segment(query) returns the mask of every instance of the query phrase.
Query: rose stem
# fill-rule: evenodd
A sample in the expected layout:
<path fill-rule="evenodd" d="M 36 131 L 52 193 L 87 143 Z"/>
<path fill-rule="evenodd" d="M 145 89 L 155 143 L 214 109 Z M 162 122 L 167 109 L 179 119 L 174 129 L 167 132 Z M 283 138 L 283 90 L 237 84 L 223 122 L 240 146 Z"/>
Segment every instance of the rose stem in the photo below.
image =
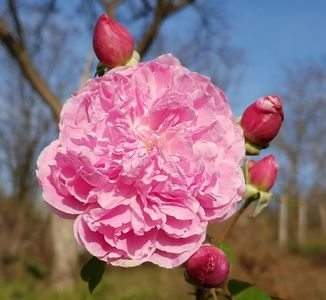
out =
<path fill-rule="evenodd" d="M 206 289 L 205 288 L 197 287 L 196 286 L 195 293 L 196 300 L 205 300 L 206 293 Z"/>
<path fill-rule="evenodd" d="M 233 218 L 231 222 L 224 231 L 222 235 L 219 240 L 219 242 L 223 242 L 225 239 L 229 234 L 237 222 L 240 217 L 251 203 L 252 202 L 257 199 L 257 195 L 255 195 L 245 200 L 244 204 L 242 206 L 236 213 Z"/>
<path fill-rule="evenodd" d="M 214 300 L 218 300 L 216 293 L 214 288 L 213 288 L 210 290 Z"/>

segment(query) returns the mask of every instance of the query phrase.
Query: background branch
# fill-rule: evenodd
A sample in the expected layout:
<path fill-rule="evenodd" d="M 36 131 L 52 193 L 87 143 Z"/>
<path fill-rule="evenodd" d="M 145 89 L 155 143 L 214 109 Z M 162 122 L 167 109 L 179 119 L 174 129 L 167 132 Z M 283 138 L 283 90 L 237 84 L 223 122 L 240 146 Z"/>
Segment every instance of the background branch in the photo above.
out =
<path fill-rule="evenodd" d="M 60 117 L 61 108 L 61 104 L 59 100 L 52 92 L 46 83 L 42 78 L 32 63 L 23 43 L 16 41 L 3 20 L 0 18 L 0 39 L 4 44 L 14 59 L 18 64 L 22 72 L 35 90 L 40 96 L 49 106 L 55 119 L 58 121 Z"/>
<path fill-rule="evenodd" d="M 99 4 L 103 6 L 105 9 L 108 15 L 109 15 L 114 18 L 115 17 L 115 13 L 117 8 L 122 2 L 122 0 L 114 0 L 108 1 L 102 0 L 98 0 Z"/>
<path fill-rule="evenodd" d="M 17 34 L 22 44 L 24 44 L 24 40 L 23 31 L 18 15 L 16 4 L 16 0 L 7 0 L 9 11 L 13 18 Z"/>
<path fill-rule="evenodd" d="M 157 35 L 160 27 L 163 21 L 170 15 L 180 10 L 186 6 L 194 2 L 194 0 L 181 0 L 176 3 L 172 3 L 168 1 L 164 0 L 158 0 L 157 3 L 153 19 L 148 29 L 144 34 L 143 37 L 139 43 L 137 50 L 140 56 L 144 56 L 148 51 L 150 47 Z"/>

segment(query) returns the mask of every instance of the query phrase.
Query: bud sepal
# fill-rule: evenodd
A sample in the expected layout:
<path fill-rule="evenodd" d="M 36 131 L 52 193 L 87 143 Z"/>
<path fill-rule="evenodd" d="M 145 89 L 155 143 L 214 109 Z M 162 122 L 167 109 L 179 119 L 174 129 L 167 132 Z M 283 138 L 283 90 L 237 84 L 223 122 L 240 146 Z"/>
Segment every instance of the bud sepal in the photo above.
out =
<path fill-rule="evenodd" d="M 260 145 L 254 144 L 249 141 L 246 140 L 245 143 L 245 147 L 246 155 L 254 156 L 259 155 L 262 148 Z"/>
<path fill-rule="evenodd" d="M 131 66 L 136 64 L 139 63 L 140 59 L 140 54 L 136 51 L 134 50 L 132 55 L 128 62 L 123 66 Z"/>
<path fill-rule="evenodd" d="M 263 209 L 267 207 L 273 198 L 273 194 L 270 192 L 261 192 L 263 191 L 259 192 L 259 196 L 258 201 L 253 214 L 252 217 L 255 217 L 262 212 Z"/>

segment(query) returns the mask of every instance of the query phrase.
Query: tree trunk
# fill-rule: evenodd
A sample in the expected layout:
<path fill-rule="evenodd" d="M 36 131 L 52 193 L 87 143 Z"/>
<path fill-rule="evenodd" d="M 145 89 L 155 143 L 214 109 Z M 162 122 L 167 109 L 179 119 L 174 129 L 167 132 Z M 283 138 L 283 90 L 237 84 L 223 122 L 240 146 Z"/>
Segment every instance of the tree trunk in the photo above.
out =
<path fill-rule="evenodd" d="M 68 288 L 73 286 L 74 280 L 72 275 L 75 268 L 78 256 L 77 248 L 73 236 L 72 222 L 62 220 L 53 214 L 51 216 L 51 232 L 53 240 L 53 264 L 52 277 L 55 288 Z M 22 40 L 16 40 L 15 36 L 10 31 L 6 23 L 0 18 L 0 41 L 4 43 L 10 54 L 14 58 L 23 74 L 37 93 L 50 108 L 56 120 L 60 120 L 61 104 L 59 98 L 52 92 L 46 81 L 42 78 L 37 69 L 33 64 L 31 59 Z"/>
<path fill-rule="evenodd" d="M 284 196 L 281 198 L 281 202 L 279 212 L 279 229 L 278 240 L 279 246 L 281 249 L 285 249 L 287 247 L 288 241 L 288 197 L 286 196 Z"/>
<path fill-rule="evenodd" d="M 325 236 L 326 232 L 326 205 L 324 203 L 320 203 L 319 206 L 319 210 L 321 225 L 322 232 Z"/>
<path fill-rule="evenodd" d="M 299 247 L 305 244 L 306 242 L 306 235 L 307 215 L 307 207 L 306 202 L 304 199 L 300 199 L 298 202 L 298 238 L 297 236 L 298 241 L 298 245 Z"/>
<path fill-rule="evenodd" d="M 52 213 L 51 216 L 51 230 L 53 241 L 53 261 L 52 276 L 51 280 L 54 288 L 62 290 L 63 289 L 71 289 L 74 285 L 74 279 L 73 272 L 76 271 L 76 267 L 78 259 L 78 247 L 73 235 L 73 225 L 71 220 L 65 220 L 60 218 Z"/>

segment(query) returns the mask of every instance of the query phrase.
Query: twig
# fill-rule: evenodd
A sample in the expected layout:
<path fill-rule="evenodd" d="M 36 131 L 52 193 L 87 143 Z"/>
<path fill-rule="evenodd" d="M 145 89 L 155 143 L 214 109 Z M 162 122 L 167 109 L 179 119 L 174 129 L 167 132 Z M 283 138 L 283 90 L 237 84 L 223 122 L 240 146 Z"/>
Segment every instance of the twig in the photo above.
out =
<path fill-rule="evenodd" d="M 79 85 L 81 88 L 84 85 L 89 78 L 89 73 L 90 73 L 93 61 L 93 53 L 92 50 L 88 56 L 86 63 L 84 67 L 84 69 L 80 78 Z"/>
<path fill-rule="evenodd" d="M 2 41 L 18 64 L 22 72 L 35 90 L 51 109 L 54 116 L 57 121 L 60 117 L 61 108 L 61 104 L 58 98 L 55 96 L 34 66 L 31 62 L 32 61 L 27 52 L 24 46 L 21 41 L 19 42 L 15 40 L 4 21 L 0 17 L 0 40 Z"/>
<path fill-rule="evenodd" d="M 113 1 L 98 0 L 97 2 L 104 7 L 109 15 L 114 18 L 116 10 L 118 7 L 122 2 L 122 0 L 111 0 Z"/>
<path fill-rule="evenodd" d="M 205 288 L 197 287 L 196 286 L 195 293 L 196 300 L 205 300 L 206 290 Z"/>
<path fill-rule="evenodd" d="M 164 19 L 170 15 L 182 9 L 188 5 L 193 3 L 195 0 L 181 0 L 177 2 L 173 3 L 170 1 L 162 0 L 158 0 L 157 3 L 152 21 L 148 28 L 148 30 L 144 33 L 143 37 L 139 43 L 137 51 L 142 57 L 148 51 L 157 34 Z"/>
<path fill-rule="evenodd" d="M 16 0 L 8 0 L 7 3 L 8 3 L 8 7 L 14 21 L 15 26 L 16 28 L 17 34 L 22 44 L 23 43 L 24 45 L 24 38 L 22 26 L 20 21 L 18 17 L 16 2 Z"/>
<path fill-rule="evenodd" d="M 216 294 L 216 292 L 214 288 L 212 288 L 211 290 L 210 288 L 211 295 L 212 295 L 214 300 L 218 300 L 218 298 Z"/>
<path fill-rule="evenodd" d="M 227 227 L 222 234 L 222 235 L 219 240 L 219 242 L 223 242 L 225 239 L 229 234 L 237 222 L 238 220 L 247 208 L 251 203 L 252 202 L 257 199 L 257 195 L 255 195 L 245 200 L 244 204 L 242 206 L 236 213 L 233 218 L 231 222 Z"/>

